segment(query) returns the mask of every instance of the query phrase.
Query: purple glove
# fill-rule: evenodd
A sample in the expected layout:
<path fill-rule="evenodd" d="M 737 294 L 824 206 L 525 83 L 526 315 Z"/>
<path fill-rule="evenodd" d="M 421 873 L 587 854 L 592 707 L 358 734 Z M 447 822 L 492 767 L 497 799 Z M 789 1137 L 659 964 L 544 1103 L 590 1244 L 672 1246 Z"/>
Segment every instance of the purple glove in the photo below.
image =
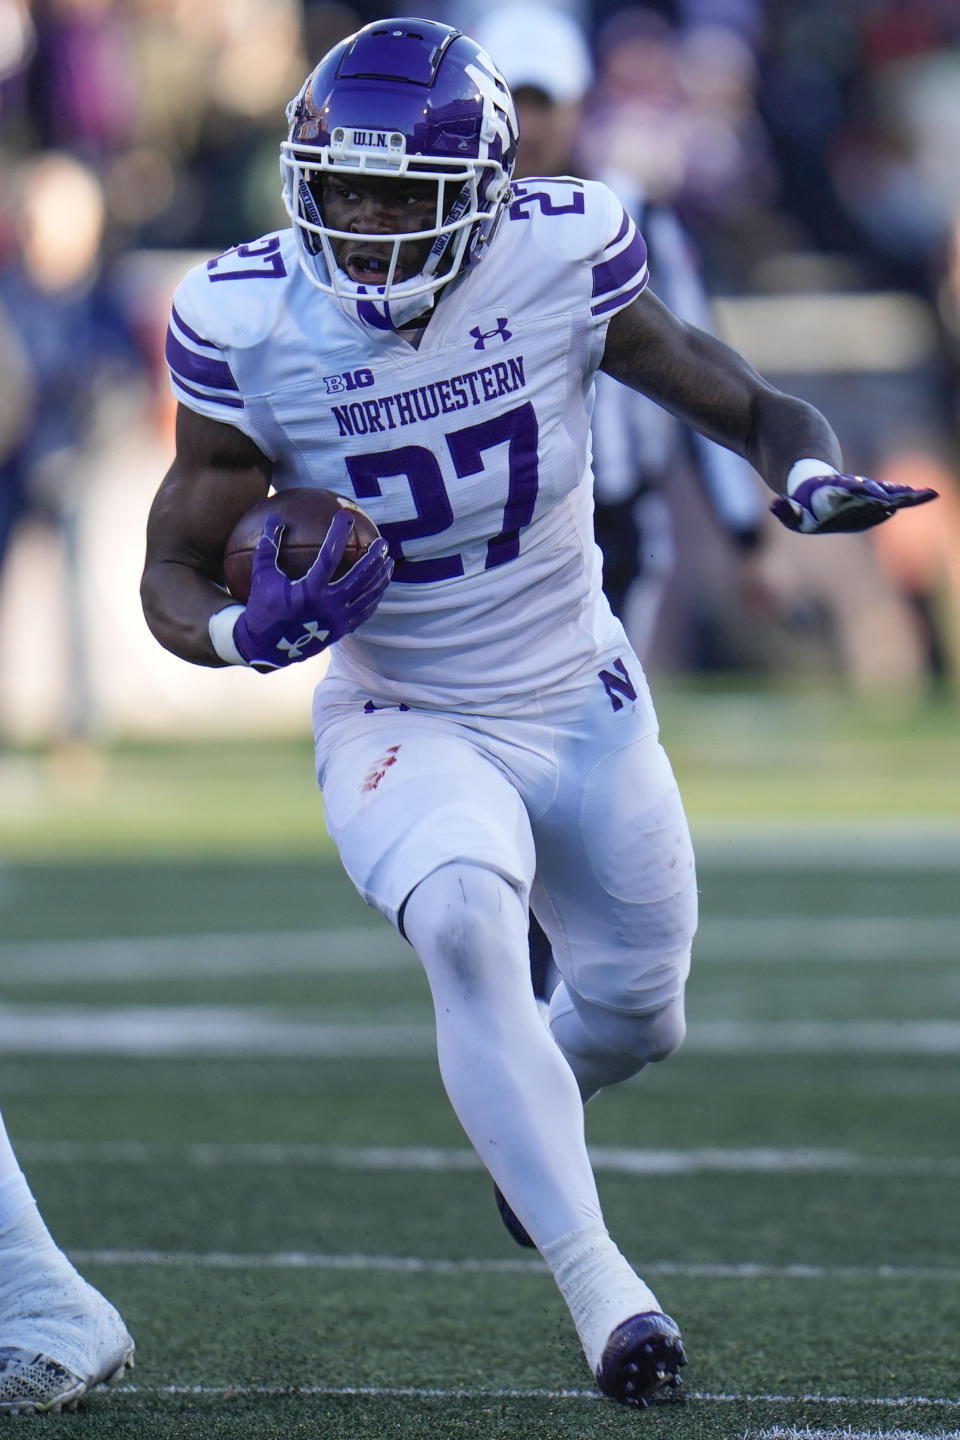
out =
<path fill-rule="evenodd" d="M 914 489 L 908 486 L 871 480 L 865 477 L 834 473 L 826 473 L 803 480 L 795 486 L 790 496 L 779 497 L 769 505 L 772 512 L 787 528 L 806 534 L 861 531 L 883 522 L 898 510 L 923 504 L 938 497 L 934 489 Z"/>
<path fill-rule="evenodd" d="M 253 558 L 250 594 L 245 609 L 236 622 L 232 638 L 247 663 L 258 668 L 275 669 L 312 657 L 366 621 L 377 607 L 394 569 L 386 540 L 377 539 L 342 578 L 330 583 L 356 521 L 346 508 L 336 515 L 311 569 L 300 580 L 292 580 L 280 569 L 278 557 L 283 525 L 279 515 L 267 515 Z"/>

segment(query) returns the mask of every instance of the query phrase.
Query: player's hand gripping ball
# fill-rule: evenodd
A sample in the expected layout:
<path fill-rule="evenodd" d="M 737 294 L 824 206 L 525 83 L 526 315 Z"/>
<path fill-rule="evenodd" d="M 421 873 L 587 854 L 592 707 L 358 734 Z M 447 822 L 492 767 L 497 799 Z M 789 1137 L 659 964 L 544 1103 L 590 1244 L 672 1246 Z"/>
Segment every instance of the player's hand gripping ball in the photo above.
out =
<path fill-rule="evenodd" d="M 393 564 L 386 542 L 365 513 L 331 492 L 301 488 L 281 492 L 259 504 L 243 517 L 229 539 L 224 556 L 224 573 L 233 595 L 246 602 L 233 627 L 233 641 L 245 662 L 260 670 L 276 669 L 312 657 L 364 623 L 377 607 L 392 574 Z"/>
<path fill-rule="evenodd" d="M 284 526 L 278 553 L 279 567 L 289 579 L 302 579 L 317 558 L 335 516 L 344 509 L 356 522 L 331 579 L 339 580 L 379 537 L 377 526 L 359 507 L 331 491 L 306 487 L 294 487 L 279 492 L 258 503 L 242 516 L 228 539 L 223 560 L 225 581 L 232 596 L 244 603 L 249 599 L 254 552 L 263 532 L 264 522 L 268 515 L 277 515 Z"/>

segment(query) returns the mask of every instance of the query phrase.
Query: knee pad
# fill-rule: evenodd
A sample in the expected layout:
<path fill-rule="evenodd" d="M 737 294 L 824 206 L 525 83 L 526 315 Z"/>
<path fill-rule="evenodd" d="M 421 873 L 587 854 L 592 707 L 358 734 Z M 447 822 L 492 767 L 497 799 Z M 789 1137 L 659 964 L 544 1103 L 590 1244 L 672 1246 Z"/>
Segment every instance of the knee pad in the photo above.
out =
<path fill-rule="evenodd" d="M 658 1010 L 640 1014 L 615 1011 L 584 999 L 571 990 L 570 998 L 585 1029 L 599 1045 L 606 1049 L 633 1058 L 638 1067 L 668 1059 L 679 1047 L 687 1033 L 683 995 L 678 995 Z"/>

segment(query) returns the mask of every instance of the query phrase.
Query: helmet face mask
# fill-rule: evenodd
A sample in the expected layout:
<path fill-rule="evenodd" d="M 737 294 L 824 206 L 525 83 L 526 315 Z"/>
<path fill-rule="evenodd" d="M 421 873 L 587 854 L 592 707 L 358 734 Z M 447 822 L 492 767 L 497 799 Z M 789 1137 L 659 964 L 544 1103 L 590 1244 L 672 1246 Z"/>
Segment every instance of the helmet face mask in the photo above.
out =
<path fill-rule="evenodd" d="M 301 267 L 313 284 L 335 297 L 348 314 L 375 328 L 392 329 L 429 310 L 441 288 L 482 257 L 503 211 L 516 151 L 516 121 L 510 92 L 481 47 L 449 26 L 426 21 L 401 19 L 374 23 L 342 42 L 319 64 L 288 108 L 289 136 L 281 148 L 285 204 L 297 235 Z M 429 187 L 430 221 L 421 230 L 387 229 L 388 204 L 371 229 L 363 230 L 359 213 L 345 230 L 334 228 L 337 206 L 325 203 L 331 176 L 361 193 L 390 195 L 390 182 L 408 191 L 421 222 L 428 217 L 424 202 L 417 205 L 414 187 Z M 372 261 L 361 279 L 353 278 L 341 263 L 348 242 Z M 423 258 L 411 271 L 410 255 Z"/>

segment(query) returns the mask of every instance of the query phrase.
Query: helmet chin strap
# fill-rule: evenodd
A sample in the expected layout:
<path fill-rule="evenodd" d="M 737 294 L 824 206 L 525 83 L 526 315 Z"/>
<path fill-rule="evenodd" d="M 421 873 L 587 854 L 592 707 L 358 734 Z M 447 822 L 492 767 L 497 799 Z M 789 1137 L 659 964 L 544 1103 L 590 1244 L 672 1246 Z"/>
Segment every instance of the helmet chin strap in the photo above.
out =
<path fill-rule="evenodd" d="M 398 329 L 431 311 L 437 298 L 438 290 L 405 297 L 402 285 L 392 287 L 389 301 L 372 299 L 358 304 L 358 318 L 364 323 L 379 329 Z M 417 278 L 434 276 L 454 241 L 454 234 L 449 232 L 436 240 Z M 471 186 L 464 183 L 457 199 L 446 214 L 445 223 L 456 221 L 468 210 L 471 197 Z M 366 287 L 355 283 L 338 267 L 338 287 L 342 290 L 354 289 L 365 293 Z"/>
<path fill-rule="evenodd" d="M 405 296 L 402 284 L 392 287 L 389 299 L 385 302 L 376 289 L 355 281 L 340 266 L 332 275 L 321 250 L 314 254 L 302 242 L 300 246 L 301 264 L 314 268 L 318 276 L 331 288 L 332 297 L 349 316 L 369 328 L 380 331 L 396 329 L 430 312 L 435 304 L 437 292 L 431 291 Z M 303 235 L 300 231 L 299 239 L 303 242 Z"/>
<path fill-rule="evenodd" d="M 338 285 L 343 292 L 337 297 L 342 305 L 348 306 L 361 322 L 375 329 L 398 329 L 432 310 L 436 297 L 436 291 L 406 296 L 402 294 L 402 285 L 393 288 L 388 302 L 383 300 L 374 293 L 366 298 L 369 293 L 366 287 L 351 280 L 341 270 L 338 275 Z M 353 301 L 352 291 L 356 293 L 358 299 Z M 341 275 L 346 283 L 342 285 Z"/>

